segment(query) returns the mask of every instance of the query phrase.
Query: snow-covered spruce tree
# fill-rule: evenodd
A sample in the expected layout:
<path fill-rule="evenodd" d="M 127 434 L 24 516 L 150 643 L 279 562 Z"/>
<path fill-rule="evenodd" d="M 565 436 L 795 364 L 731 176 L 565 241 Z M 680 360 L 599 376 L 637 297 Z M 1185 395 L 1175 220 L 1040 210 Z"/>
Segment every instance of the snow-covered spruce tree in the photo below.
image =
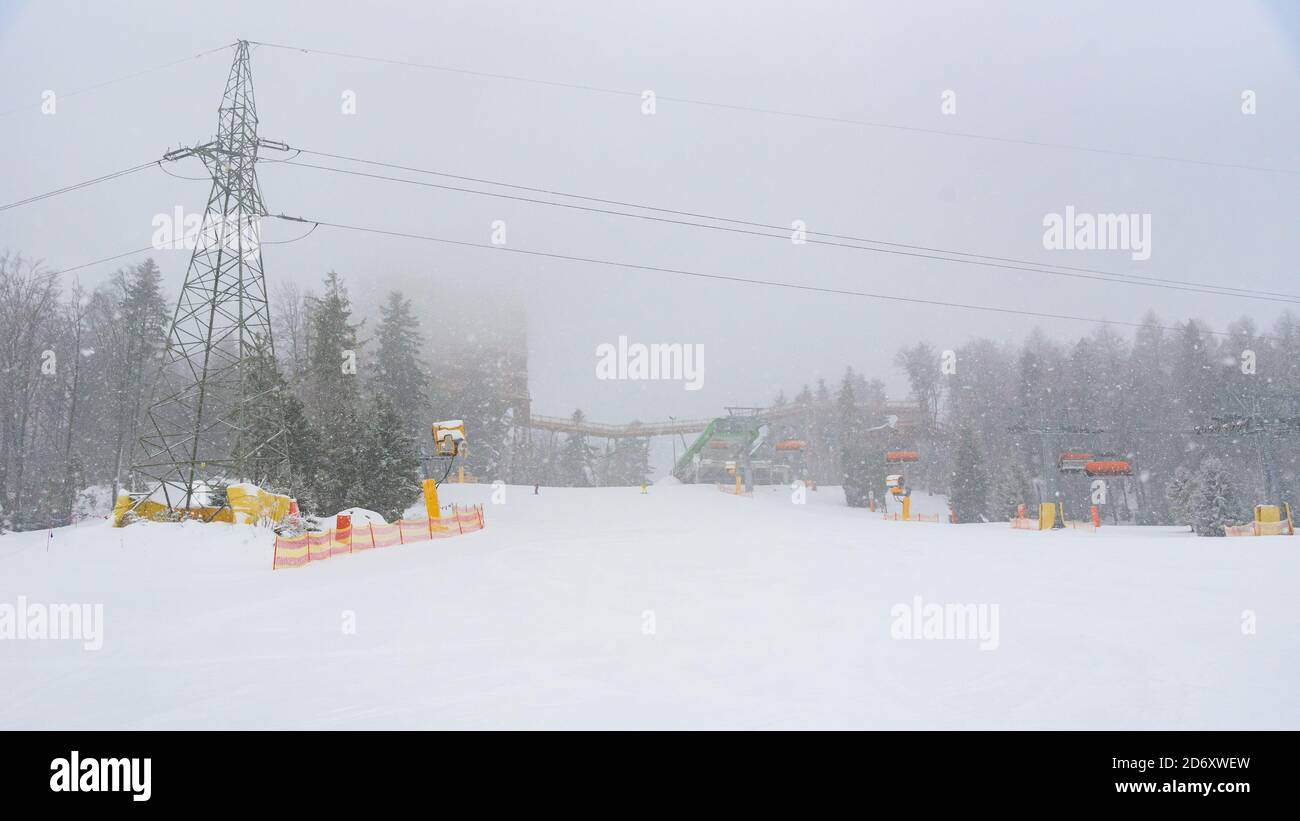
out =
<path fill-rule="evenodd" d="M 461 419 L 465 422 L 469 442 L 464 463 L 466 471 L 485 481 L 507 478 L 510 469 L 509 458 L 514 445 L 511 439 L 511 409 L 520 402 L 520 395 L 526 395 L 526 360 L 506 342 L 488 332 L 472 334 L 438 349 L 432 414 L 435 419 Z"/>
<path fill-rule="evenodd" d="M 400 291 L 391 291 L 380 311 L 380 317 L 375 336 L 377 343 L 370 388 L 372 392 L 386 396 L 412 436 L 427 435 L 431 424 L 430 391 L 431 380 L 421 355 L 424 343 L 419 329 L 419 322 L 412 311 L 411 301 L 405 298 Z"/>
<path fill-rule="evenodd" d="M 589 487 L 593 484 L 592 479 L 591 466 L 595 458 L 594 450 L 588 445 L 584 435 L 573 433 L 568 435 L 559 452 L 557 469 L 559 482 L 562 486 L 579 487 Z M 585 421 L 585 416 L 581 410 L 576 410 L 570 419 L 575 425 Z"/>
<path fill-rule="evenodd" d="M 1168 509 L 1175 523 L 1185 525 L 1194 528 L 1195 519 L 1194 514 L 1193 501 L 1198 491 L 1195 475 L 1184 465 L 1179 464 L 1175 469 L 1172 476 L 1165 489 L 1165 497 L 1168 503 Z"/>
<path fill-rule="evenodd" d="M 277 354 L 281 360 L 283 373 L 292 384 L 297 385 L 303 380 L 310 357 L 310 313 L 318 298 L 309 290 L 305 292 L 297 283 L 290 280 L 279 280 L 273 290 L 271 297 L 271 311 L 274 337 L 277 341 Z"/>
<path fill-rule="evenodd" d="M 1149 310 L 1142 320 L 1142 325 L 1134 334 L 1133 342 L 1123 375 L 1120 380 L 1120 392 L 1126 399 L 1126 412 L 1118 426 L 1122 429 L 1146 428 L 1145 432 L 1131 436 L 1129 447 L 1146 478 L 1135 483 L 1139 523 L 1146 525 L 1187 523 L 1186 519 L 1176 522 L 1165 491 L 1183 455 L 1177 433 L 1186 424 L 1182 418 L 1175 418 L 1170 397 L 1172 393 L 1170 366 L 1172 350 L 1164 328 L 1164 320 Z"/>
<path fill-rule="evenodd" d="M 794 397 L 791 403 L 799 409 L 788 417 L 789 422 L 788 435 L 805 441 L 803 478 L 815 479 L 815 461 L 810 447 L 812 431 L 814 423 L 811 408 L 813 398 L 809 386 L 805 384 L 802 388 Z"/>
<path fill-rule="evenodd" d="M 360 451 L 358 485 L 356 489 L 356 505 L 379 513 L 390 521 L 400 518 L 403 513 L 420 496 L 419 463 L 414 438 L 406 427 L 406 422 L 386 396 L 380 394 L 374 400 L 368 417 L 364 439 Z"/>
<path fill-rule="evenodd" d="M 1193 497 L 1195 531 L 1198 536 L 1221 537 L 1225 535 L 1225 527 L 1238 524 L 1242 522 L 1241 507 L 1229 471 L 1217 457 L 1209 457 L 1202 463 L 1196 478 L 1196 491 Z"/>
<path fill-rule="evenodd" d="M 811 418 L 807 449 L 809 456 L 810 475 L 819 483 L 830 484 L 840 478 L 839 455 L 838 419 L 833 397 L 824 379 L 819 379 L 812 401 Z"/>
<path fill-rule="evenodd" d="M 949 500 L 958 523 L 971 523 L 983 521 L 987 508 L 987 474 L 983 464 L 983 458 L 970 427 L 962 427 L 955 457 L 955 467 L 951 478 Z"/>
<path fill-rule="evenodd" d="M 310 315 L 311 333 L 311 347 L 307 378 L 307 405 L 311 416 L 319 416 L 324 406 L 341 401 L 354 401 L 360 394 L 355 364 L 361 345 L 357 334 L 362 323 L 351 323 L 352 306 L 342 280 L 336 272 L 331 271 L 324 279 L 325 293 L 313 302 Z"/>
<path fill-rule="evenodd" d="M 1218 404 L 1214 382 L 1216 373 L 1213 353 L 1198 323 L 1190 320 L 1181 325 L 1181 329 L 1172 343 L 1171 372 L 1171 396 L 1165 398 L 1166 405 L 1173 404 L 1170 419 L 1185 427 L 1199 423 L 1215 412 Z"/>
<path fill-rule="evenodd" d="M 34 494 L 43 482 L 35 479 L 42 470 L 35 441 L 39 423 L 50 424 L 42 412 L 42 401 L 55 393 L 53 379 L 42 379 L 41 368 L 48 339 L 52 336 L 53 314 L 59 299 L 59 276 L 34 261 L 0 252 L 0 353 L 0 511 L 8 524 L 0 526 L 22 529 L 32 525 L 23 523 L 34 509 L 27 494 Z"/>
<path fill-rule="evenodd" d="M 284 399 L 290 392 L 266 340 L 254 340 L 249 356 L 249 366 L 243 375 L 244 388 L 250 397 L 244 407 L 241 422 L 244 427 L 243 437 L 248 447 L 253 443 L 266 443 L 265 447 L 253 452 L 242 466 L 243 474 L 233 478 L 239 481 L 249 481 L 272 492 L 288 492 L 292 477 L 282 471 L 281 454 L 287 455 L 288 440 L 279 436 L 284 421 Z"/>
<path fill-rule="evenodd" d="M 868 473 L 867 444 L 865 440 L 864 426 L 857 403 L 854 387 L 854 375 L 851 367 L 847 369 L 836 398 L 842 484 L 846 504 L 851 507 L 867 507 L 872 478 Z"/>
<path fill-rule="evenodd" d="M 148 385 L 157 369 L 166 345 L 169 319 L 167 302 L 161 288 L 161 273 L 153 259 L 149 258 L 130 270 L 118 270 L 111 283 L 92 298 L 91 323 L 100 342 L 95 348 L 103 352 L 104 371 L 97 389 L 105 391 L 110 403 L 104 410 L 112 420 L 113 436 L 112 494 L 115 499 L 123 479 L 131 453 L 139 433 L 139 422 L 146 409 Z"/>
<path fill-rule="evenodd" d="M 358 494 L 363 492 L 362 477 L 365 473 L 364 454 L 365 421 L 354 403 L 341 403 L 326 410 L 312 422 L 316 435 L 311 476 L 304 495 L 312 501 L 311 512 L 325 517 L 344 509 L 359 504 Z"/>
<path fill-rule="evenodd" d="M 920 427 L 923 432 L 937 424 L 942 387 L 939 354 L 928 342 L 919 342 L 912 346 L 899 349 L 894 360 L 895 365 L 905 372 L 914 397 L 919 404 L 921 413 Z"/>
<path fill-rule="evenodd" d="M 653 469 L 649 466 L 648 439 L 641 437 L 629 437 L 617 441 L 608 461 L 606 469 L 606 484 L 613 486 L 638 486 L 644 482 L 648 482 Z"/>
<path fill-rule="evenodd" d="M 884 432 L 875 432 L 867 434 L 862 470 L 866 480 L 865 488 L 868 495 L 868 504 L 873 493 L 878 507 L 884 504 L 888 490 L 885 483 L 890 470 L 886 461 L 887 437 Z"/>
<path fill-rule="evenodd" d="M 312 484 L 317 460 L 317 437 L 306 415 L 303 403 L 292 391 L 269 347 L 262 345 L 254 350 L 255 367 L 250 369 L 247 386 L 256 399 L 252 402 L 247 419 L 250 441 L 265 442 L 283 425 L 284 436 L 262 453 L 249 460 L 248 475 L 239 478 L 252 481 L 265 489 L 294 496 L 302 510 L 315 510 Z M 280 460 L 281 454 L 287 456 L 289 471 L 284 474 Z"/>
<path fill-rule="evenodd" d="M 360 324 L 351 322 L 351 304 L 338 273 L 332 272 L 325 278 L 325 292 L 312 306 L 310 324 L 312 342 L 305 386 L 307 416 L 317 436 L 308 495 L 315 501 L 317 514 L 329 515 L 358 503 L 353 496 L 362 488 L 361 475 L 366 469 L 361 459 L 365 431 L 355 362 L 360 345 L 357 335 Z"/>
<path fill-rule="evenodd" d="M 910 466 L 907 476 L 909 484 L 913 487 L 933 488 L 946 483 L 951 450 L 946 428 L 940 424 L 944 392 L 949 382 L 941 369 L 941 354 L 927 342 L 919 342 L 912 346 L 899 349 L 893 363 L 906 374 L 913 398 L 917 401 L 919 412 L 914 433 L 916 449 L 928 455 L 920 463 Z"/>
<path fill-rule="evenodd" d="M 1025 505 L 1027 509 L 1031 507 L 1034 496 L 1032 485 L 1021 466 L 1013 460 L 998 472 L 993 483 L 990 511 L 992 517 L 999 520 L 1015 518 L 1020 505 Z"/>
<path fill-rule="evenodd" d="M 300 511 L 319 511 L 314 494 L 314 479 L 318 465 L 317 436 L 306 414 L 303 402 L 286 388 L 281 395 L 290 467 L 289 493 L 298 500 Z"/>

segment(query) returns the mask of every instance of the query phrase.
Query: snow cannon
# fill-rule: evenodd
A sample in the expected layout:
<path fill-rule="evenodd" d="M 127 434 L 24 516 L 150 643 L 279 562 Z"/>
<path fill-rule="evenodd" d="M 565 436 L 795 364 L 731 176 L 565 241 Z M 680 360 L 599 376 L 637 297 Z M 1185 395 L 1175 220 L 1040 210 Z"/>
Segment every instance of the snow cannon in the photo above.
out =
<path fill-rule="evenodd" d="M 463 420 L 448 420 L 434 423 L 432 427 L 432 432 L 437 455 L 454 457 L 459 454 L 460 447 L 466 440 Z"/>
<path fill-rule="evenodd" d="M 906 486 L 906 478 L 901 474 L 891 474 L 886 477 L 886 486 L 891 494 L 895 496 L 905 497 L 910 495 L 910 492 Z"/>

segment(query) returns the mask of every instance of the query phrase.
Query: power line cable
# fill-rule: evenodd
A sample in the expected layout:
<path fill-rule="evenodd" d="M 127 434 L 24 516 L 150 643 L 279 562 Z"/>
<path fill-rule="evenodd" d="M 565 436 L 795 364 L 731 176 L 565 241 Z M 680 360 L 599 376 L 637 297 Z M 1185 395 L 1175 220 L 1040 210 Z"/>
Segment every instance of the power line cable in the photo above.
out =
<path fill-rule="evenodd" d="M 656 100 L 710 108 L 906 132 L 1024 146 L 1081 152 L 1128 158 L 1194 165 L 1207 167 L 1295 175 L 1300 175 L 1300 169 L 1214 161 L 1160 154 L 1112 149 L 961 131 L 957 131 L 796 111 L 657 94 Z M 543 79 L 519 75 L 489 72 L 390 58 L 258 41 L 248 42 L 268 48 L 436 71 L 446 73 L 604 94 L 641 98 L 641 91 Z"/>
<path fill-rule="evenodd" d="M 495 251 L 519 254 L 537 257 L 674 275 L 691 278 L 879 300 L 1047 319 L 1085 322 L 1095 324 L 1136 328 L 1153 327 L 1163 331 L 1178 332 L 1182 328 L 1145 323 L 973 304 L 826 287 L 680 269 L 504 246 L 500 246 L 373 227 L 369 227 L 278 214 L 267 217 L 306 224 L 311 223 L 323 227 Z M 1201 328 L 1206 334 L 1231 337 L 1237 334 Z M 1272 339 L 1265 335 L 1257 335 L 1255 339 Z"/>
<path fill-rule="evenodd" d="M 548 195 L 688 217 L 781 231 L 790 230 L 784 226 L 612 199 L 596 197 L 553 189 L 520 185 L 486 178 L 468 176 L 392 163 L 304 149 L 295 149 L 300 153 L 464 181 L 510 188 Z M 1299 294 L 1218 285 L 1209 283 L 1148 276 L 984 254 L 828 232 L 809 230 L 806 234 L 841 240 L 959 256 L 1113 277 L 1210 288 L 1241 293 L 1249 293 L 1293 299 L 1300 298 Z"/>
<path fill-rule="evenodd" d="M 808 243 L 879 253 L 1045 275 L 1276 302 L 1300 303 L 1300 295 L 1241 288 L 1039 263 L 1025 260 L 812 231 L 806 231 Z M 789 233 L 772 234 L 761 231 L 668 218 L 440 184 L 290 160 L 282 160 L 288 165 L 456 192 L 704 229 L 790 241 Z M 588 197 L 479 179 L 477 182 L 635 208 L 763 228 L 785 232 L 782 226 Z M 392 165 L 336 155 L 326 155 L 334 158 L 378 165 Z M 405 167 L 409 171 L 466 179 L 461 177 Z M 886 248 L 868 247 L 850 243 L 871 243 L 890 246 Z M 820 240 L 814 236 L 837 237 L 848 241 Z M 322 153 L 303 149 L 300 153 L 317 155 Z"/>
<path fill-rule="evenodd" d="M 160 165 L 160 161 L 155 160 L 86 180 L 9 203 L 0 206 L 0 212 L 5 211 L 42 200 L 131 174 L 155 165 Z"/>
<path fill-rule="evenodd" d="M 281 245 L 294 243 L 304 239 L 313 234 L 319 225 L 314 223 L 309 230 L 299 236 L 284 240 L 274 241 L 262 240 L 259 244 L 263 246 L 268 245 Z"/>
<path fill-rule="evenodd" d="M 151 251 L 157 250 L 154 246 L 150 245 L 145 247 L 106 257 L 89 262 L 65 268 L 50 273 L 56 275 L 61 275 L 96 265 L 134 255 Z"/>
<path fill-rule="evenodd" d="M 201 181 L 212 182 L 212 176 L 206 176 L 198 177 L 176 174 L 169 171 L 160 162 L 159 169 L 164 173 L 176 179 L 188 181 Z"/>
<path fill-rule="evenodd" d="M 0 212 L 42 200 L 131 174 L 155 165 L 164 173 L 173 178 L 190 181 L 213 181 L 211 176 L 195 177 L 177 174 L 169 171 L 163 166 L 163 161 L 172 161 L 164 156 L 163 160 L 157 160 L 144 163 L 87 180 L 6 204 L 0 205 Z M 286 159 L 268 159 L 262 161 L 272 163 L 282 163 L 290 161 Z"/>
<path fill-rule="evenodd" d="M 84 269 L 96 265 L 152 251 L 163 250 L 153 245 L 143 247 L 57 270 L 49 273 L 56 275 L 61 275 Z M 284 240 L 273 241 L 265 240 L 260 242 L 261 245 L 281 245 L 295 243 L 313 234 L 318 226 L 314 225 L 308 230 L 299 236 Z"/>
<path fill-rule="evenodd" d="M 58 94 L 58 98 L 64 99 L 102 88 L 114 84 L 139 77 L 209 55 L 233 47 L 231 43 L 138 71 L 130 74 L 117 77 L 94 84 Z M 0 111 L 0 117 L 5 116 L 32 108 L 39 108 L 43 103 L 28 103 Z"/>

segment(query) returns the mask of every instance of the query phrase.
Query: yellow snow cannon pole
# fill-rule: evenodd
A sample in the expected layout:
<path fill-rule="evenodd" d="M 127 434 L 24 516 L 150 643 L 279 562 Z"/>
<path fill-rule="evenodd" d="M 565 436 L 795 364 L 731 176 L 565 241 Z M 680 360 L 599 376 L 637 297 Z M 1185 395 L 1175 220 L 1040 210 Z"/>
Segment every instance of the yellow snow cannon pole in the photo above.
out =
<path fill-rule="evenodd" d="M 1049 530 L 1054 528 L 1057 515 L 1057 507 L 1055 503 L 1049 503 L 1045 502 L 1040 504 L 1039 519 L 1039 530 Z"/>
<path fill-rule="evenodd" d="M 440 509 L 436 482 L 432 479 L 425 479 L 423 482 L 423 492 L 426 505 L 426 509 L 428 517 L 431 522 L 440 520 Z"/>
<path fill-rule="evenodd" d="M 910 496 L 904 496 L 902 500 L 902 519 L 906 521 L 910 519 Z"/>

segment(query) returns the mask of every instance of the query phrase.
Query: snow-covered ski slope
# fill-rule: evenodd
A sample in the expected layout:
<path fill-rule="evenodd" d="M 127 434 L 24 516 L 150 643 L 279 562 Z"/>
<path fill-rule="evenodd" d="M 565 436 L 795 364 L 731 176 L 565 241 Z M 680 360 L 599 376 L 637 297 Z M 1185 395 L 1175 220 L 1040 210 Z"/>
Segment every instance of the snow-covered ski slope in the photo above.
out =
<path fill-rule="evenodd" d="M 271 535 L 251 527 L 141 524 L 117 531 L 102 523 L 0 537 L 0 602 L 103 603 L 103 648 L 92 652 L 76 641 L 0 640 L 1 728 L 1300 728 L 1300 595 L 1300 542 L 1289 538 L 1199 539 L 1177 529 L 1105 528 L 1100 534 L 1016 532 L 1004 524 L 959 526 L 881 521 L 878 515 L 846 508 L 838 488 L 823 488 L 798 506 L 784 487 L 737 499 L 708 486 L 662 485 L 643 495 L 635 488 L 565 489 L 508 487 L 504 504 L 493 504 L 491 485 L 444 486 L 443 502 L 486 504 L 487 530 L 459 538 L 346 556 L 300 569 L 271 572 Z M 998 605 L 997 649 L 981 649 L 978 639 L 902 640 L 891 638 L 892 609 L 928 603 Z M 919 499 L 916 510 L 940 509 L 942 500 Z"/>

